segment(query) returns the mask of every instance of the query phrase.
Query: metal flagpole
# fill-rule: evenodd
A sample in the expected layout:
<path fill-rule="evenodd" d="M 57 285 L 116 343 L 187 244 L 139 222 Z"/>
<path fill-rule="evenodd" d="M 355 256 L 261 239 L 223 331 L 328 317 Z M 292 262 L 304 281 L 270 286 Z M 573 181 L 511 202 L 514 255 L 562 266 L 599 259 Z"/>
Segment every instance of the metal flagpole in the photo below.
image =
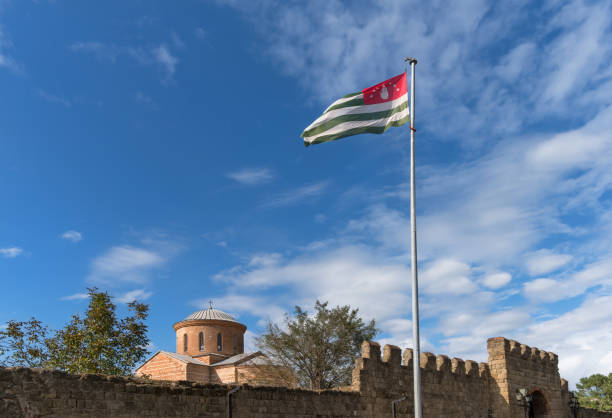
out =
<path fill-rule="evenodd" d="M 409 57 L 404 60 L 409 62 L 411 66 L 411 87 L 410 110 L 410 152 L 411 156 L 410 207 L 411 239 L 411 259 L 412 281 L 412 312 L 413 334 L 413 359 L 414 393 L 414 414 L 415 418 L 422 418 L 422 412 L 420 354 L 419 318 L 418 295 L 418 281 L 417 258 L 416 228 L 415 181 L 415 130 L 414 126 L 415 114 L 415 67 L 417 63 L 416 59 Z"/>

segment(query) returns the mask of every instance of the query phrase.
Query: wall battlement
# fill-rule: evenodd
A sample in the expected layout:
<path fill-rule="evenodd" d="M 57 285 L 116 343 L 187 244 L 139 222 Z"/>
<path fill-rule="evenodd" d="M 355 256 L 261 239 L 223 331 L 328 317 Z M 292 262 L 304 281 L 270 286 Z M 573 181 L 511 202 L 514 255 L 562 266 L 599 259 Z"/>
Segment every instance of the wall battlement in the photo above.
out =
<path fill-rule="evenodd" d="M 381 356 L 380 344 L 371 341 L 367 341 L 362 344 L 362 352 L 361 359 L 356 359 L 360 370 L 367 370 L 368 368 L 385 367 L 396 373 L 400 373 L 409 374 L 412 379 L 413 367 L 413 350 L 409 348 L 402 353 L 399 347 L 392 345 L 384 345 Z M 420 365 L 422 372 L 435 372 L 440 375 L 453 376 L 457 378 L 470 377 L 489 378 L 489 367 L 488 363 L 481 363 L 471 360 L 465 360 L 458 358 L 452 358 L 452 360 L 447 356 L 442 354 L 436 355 L 430 352 L 422 352 L 420 356 Z"/>
<path fill-rule="evenodd" d="M 469 416 L 477 416 L 487 409 L 489 404 L 488 391 L 490 377 L 489 364 L 466 360 L 425 352 L 420 354 L 420 362 L 423 399 L 430 407 L 430 416 L 462 416 L 467 411 Z M 397 346 L 385 345 L 382 350 L 378 343 L 367 341 L 362 344 L 362 355 L 354 361 L 352 389 L 360 392 L 362 397 L 369 400 L 366 404 L 370 410 L 371 416 L 375 416 L 375 412 L 380 411 L 390 413 L 389 399 L 406 398 L 399 405 L 399 413 L 409 414 L 413 406 L 413 349 L 402 350 Z"/>
<path fill-rule="evenodd" d="M 171 416 L 217 418 L 227 414 L 227 396 L 232 386 L 193 383 L 184 381 L 174 382 L 155 381 L 139 378 L 92 375 L 74 375 L 50 370 L 0 367 L 0 417 L 19 417 L 60 416 L 69 418 L 86 416 L 151 417 Z M 503 338 L 488 339 L 489 362 L 483 363 L 424 352 L 420 358 L 424 418 L 456 417 L 463 418 L 492 416 L 496 418 L 516 418 L 525 412 L 513 396 L 517 388 L 525 388 L 537 398 L 539 411 L 535 417 L 570 418 L 567 382 L 559 377 L 557 355 Z M 413 350 L 390 345 L 381 346 L 375 342 L 364 342 L 360 356 L 356 358 L 351 387 L 332 390 L 314 391 L 284 388 L 243 386 L 232 394 L 232 414 L 237 418 L 268 418 L 294 416 L 313 418 L 318 416 L 383 418 L 390 416 L 392 400 L 405 399 L 397 403 L 398 418 L 413 418 Z M 593 418 L 612 418 L 612 414 L 585 409 L 581 409 L 579 416 Z"/>
<path fill-rule="evenodd" d="M 509 357 L 531 362 L 537 367 L 556 369 L 558 368 L 558 358 L 557 354 L 538 349 L 538 348 L 522 344 L 514 340 L 510 340 L 500 337 L 495 338 L 502 338 L 505 351 L 507 352 Z"/>

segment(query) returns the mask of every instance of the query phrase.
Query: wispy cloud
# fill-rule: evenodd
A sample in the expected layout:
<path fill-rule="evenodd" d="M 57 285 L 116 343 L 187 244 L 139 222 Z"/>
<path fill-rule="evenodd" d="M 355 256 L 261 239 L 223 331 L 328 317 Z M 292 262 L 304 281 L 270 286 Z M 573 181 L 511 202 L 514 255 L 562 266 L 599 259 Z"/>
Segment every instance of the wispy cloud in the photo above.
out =
<path fill-rule="evenodd" d="M 542 347 L 559 354 L 559 366 L 562 376 L 574 384 L 578 382 L 580 378 L 595 373 L 606 373 L 612 369 L 612 357 L 609 349 L 612 345 L 612 336 L 609 327 L 601 325 L 612 323 L 612 295 L 591 295 L 576 308 L 547 320 L 530 324 L 527 329 L 516 337 L 524 341 L 529 341 L 530 345 Z"/>
<path fill-rule="evenodd" d="M 246 185 L 256 185 L 266 183 L 272 181 L 274 177 L 273 173 L 270 169 L 266 168 L 243 168 L 243 169 L 226 174 L 227 177 L 234 180 L 239 183 Z"/>
<path fill-rule="evenodd" d="M 185 43 L 183 41 L 179 35 L 175 33 L 172 33 L 171 36 L 172 44 L 178 49 L 185 49 L 186 47 Z"/>
<path fill-rule="evenodd" d="M 205 30 L 201 27 L 197 27 L 194 29 L 194 33 L 195 37 L 201 40 L 205 39 L 206 35 L 206 34 Z"/>
<path fill-rule="evenodd" d="M 581 337 L 571 338 L 557 326 L 588 310 L 586 305 L 576 308 L 568 305 L 567 312 L 549 311 L 547 303 L 587 295 L 600 303 L 612 293 L 612 254 L 607 243 L 612 232 L 612 212 L 604 192 L 612 188 L 609 163 L 612 159 L 612 108 L 603 108 L 592 119 L 579 128 L 564 132 L 526 137 L 509 136 L 492 147 L 490 151 L 466 163 L 422 169 L 418 193 L 423 214 L 419 216 L 419 235 L 421 262 L 421 315 L 428 325 L 422 332 L 424 339 L 442 352 L 480 360 L 486 359 L 485 342 L 489 336 L 504 335 L 554 352 L 563 343 L 573 348 Z M 392 207 L 398 202 L 405 206 L 403 193 L 373 193 L 374 201 L 331 236 L 285 252 L 271 250 L 268 254 L 258 254 L 241 264 L 218 274 L 216 278 L 227 285 L 227 297 L 234 301 L 247 296 L 243 310 L 257 316 L 264 315 L 258 306 L 269 304 L 292 310 L 278 301 L 287 300 L 307 307 L 317 298 L 360 308 L 364 316 L 376 318 L 387 342 L 409 343 L 409 334 L 398 325 L 409 320 L 409 284 L 410 224 L 406 213 Z M 607 358 L 608 336 L 595 326 L 585 327 L 584 337 L 594 358 Z M 560 350 L 568 356 L 568 362 L 561 364 L 561 374 L 573 378 L 584 365 L 583 374 L 596 372 L 601 365 L 573 360 L 570 351 Z M 588 230 L 571 222 L 572 215 L 586 216 L 592 226 Z M 539 326 L 551 328 L 548 339 L 534 337 Z M 559 249 L 552 250 L 541 246 L 554 236 Z M 531 274 L 547 274 L 551 276 L 531 280 Z M 279 202 L 292 203 L 291 198 Z"/>
<path fill-rule="evenodd" d="M 69 109 L 72 105 L 71 101 L 68 100 L 63 97 L 49 93 L 39 88 L 38 92 L 39 96 L 43 98 L 45 100 L 51 103 L 59 104 Z"/>
<path fill-rule="evenodd" d="M 164 256 L 158 252 L 148 249 L 125 245 L 110 248 L 110 249 L 103 254 L 95 258 L 91 266 L 91 272 L 87 280 L 96 283 L 102 283 L 109 284 L 117 282 L 140 283 L 145 282 L 153 269 L 162 265 L 165 261 Z"/>
<path fill-rule="evenodd" d="M 74 242 L 78 242 L 82 240 L 82 235 L 80 232 L 73 230 L 68 230 L 61 235 L 61 238 L 64 239 Z"/>
<path fill-rule="evenodd" d="M 87 293 L 76 293 L 74 294 L 62 297 L 61 296 L 61 300 L 67 301 L 78 300 L 84 300 L 89 298 L 89 294 Z"/>
<path fill-rule="evenodd" d="M 272 208 L 293 205 L 300 202 L 307 201 L 313 202 L 315 200 L 325 192 L 329 185 L 328 181 L 324 181 L 304 186 L 283 194 L 269 198 L 259 206 L 264 207 Z"/>
<path fill-rule="evenodd" d="M 147 299 L 154 293 L 145 289 L 135 289 L 123 293 L 113 298 L 120 303 L 129 303 L 133 301 L 143 301 Z M 77 293 L 62 297 L 61 300 L 65 301 L 84 300 L 90 297 L 88 293 Z"/>
<path fill-rule="evenodd" d="M 12 47 L 12 43 L 8 39 L 3 27 L 0 24 L 0 68 L 3 67 L 13 71 L 14 72 L 19 73 L 23 71 L 22 67 L 15 59 L 8 55 L 6 50 Z"/>
<path fill-rule="evenodd" d="M 173 55 L 169 47 L 164 43 L 152 47 L 134 46 L 125 46 L 113 44 L 107 44 L 96 41 L 83 41 L 70 44 L 69 49 L 75 52 L 93 53 L 98 59 L 115 63 L 120 56 L 128 57 L 134 60 L 141 65 L 156 65 L 161 69 L 165 82 L 173 78 L 178 62 L 178 58 Z"/>
<path fill-rule="evenodd" d="M 535 119 L 562 120 L 569 116 L 590 115 L 594 106 L 605 105 L 612 92 L 612 73 L 608 67 L 612 56 L 612 38 L 609 21 L 612 6 L 607 2 L 568 1 L 555 7 L 542 3 L 507 3 L 482 0 L 449 4 L 429 4 L 425 7 L 416 7 L 410 2 L 396 0 L 383 3 L 367 0 L 358 4 L 348 2 L 311 1 L 306 4 L 286 2 L 242 2 L 231 0 L 219 1 L 242 12 L 266 41 L 264 50 L 283 72 L 295 78 L 320 105 L 328 104 L 332 99 L 380 81 L 382 77 L 398 74 L 403 56 L 401 52 L 408 44 L 412 55 L 420 58 L 418 67 L 420 119 L 428 134 L 442 140 L 457 140 L 464 146 L 488 143 L 494 138 L 517 132 Z M 525 15 L 541 17 L 541 24 L 525 30 Z M 321 110 L 312 108 L 313 115 L 304 115 L 305 123 Z M 582 105 L 578 109 L 572 97 L 577 93 Z M 505 40 L 504 48 L 499 48 L 500 39 Z"/>
<path fill-rule="evenodd" d="M 128 47 L 121 47 L 114 45 L 109 45 L 96 41 L 80 41 L 74 43 L 69 46 L 69 49 L 75 52 L 87 52 L 92 53 L 99 59 L 112 61 L 110 62 L 115 62 L 118 56 L 122 53 L 134 56 L 135 51 Z"/>
<path fill-rule="evenodd" d="M 480 282 L 486 287 L 490 289 L 498 289 L 503 287 L 510 283 L 512 279 L 512 277 L 509 273 L 505 272 L 494 272 L 496 273 L 489 274 L 480 279 Z"/>
<path fill-rule="evenodd" d="M 158 104 L 151 97 L 144 93 L 139 91 L 134 96 L 134 101 L 152 110 L 158 110 L 159 108 Z"/>
<path fill-rule="evenodd" d="M 163 67 L 170 78 L 175 72 L 175 70 L 178 60 L 175 56 L 173 56 L 168 48 L 165 44 L 162 44 L 157 47 L 153 48 L 152 53 L 155 61 Z"/>
<path fill-rule="evenodd" d="M 162 232 L 149 232 L 134 245 L 119 245 L 111 247 L 101 254 L 93 259 L 90 266 L 90 272 L 87 278 L 88 282 L 103 286 L 123 286 L 135 283 L 146 283 L 171 260 L 185 248 L 178 240 L 172 239 Z"/>
<path fill-rule="evenodd" d="M 18 247 L 9 247 L 5 248 L 0 248 L 0 255 L 1 255 L 6 258 L 14 258 L 22 254 L 23 253 L 23 249 Z"/>
<path fill-rule="evenodd" d="M 612 290 L 612 254 L 610 254 L 595 263 L 588 264 L 579 270 L 571 274 L 563 273 L 556 277 L 539 278 L 525 283 L 523 289 L 525 296 L 536 301 L 543 302 L 553 302 L 581 295 L 590 289 L 597 287 L 603 287 L 603 289 L 608 291 Z"/>
<path fill-rule="evenodd" d="M 123 303 L 129 303 L 135 301 L 144 301 L 152 296 L 153 292 L 142 289 L 135 289 L 130 291 L 126 292 L 115 298 L 118 302 Z"/>
<path fill-rule="evenodd" d="M 552 272 L 564 266 L 571 261 L 573 257 L 568 254 L 557 254 L 547 249 L 542 249 L 528 256 L 527 263 L 527 269 L 530 275 L 540 275 Z"/>

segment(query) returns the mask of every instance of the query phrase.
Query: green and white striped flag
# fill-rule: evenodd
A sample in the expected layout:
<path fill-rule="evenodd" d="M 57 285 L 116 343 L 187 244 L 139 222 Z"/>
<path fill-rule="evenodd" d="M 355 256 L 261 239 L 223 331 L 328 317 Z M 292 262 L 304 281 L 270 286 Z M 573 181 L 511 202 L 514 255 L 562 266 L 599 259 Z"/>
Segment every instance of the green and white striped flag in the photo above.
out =
<path fill-rule="evenodd" d="M 302 134 L 305 146 L 326 142 L 362 133 L 372 133 L 379 134 L 385 132 L 389 127 L 394 126 L 398 127 L 409 121 L 409 114 L 406 73 L 403 73 L 390 79 L 356 93 L 349 94 L 331 104 L 324 113 L 306 128 Z"/>

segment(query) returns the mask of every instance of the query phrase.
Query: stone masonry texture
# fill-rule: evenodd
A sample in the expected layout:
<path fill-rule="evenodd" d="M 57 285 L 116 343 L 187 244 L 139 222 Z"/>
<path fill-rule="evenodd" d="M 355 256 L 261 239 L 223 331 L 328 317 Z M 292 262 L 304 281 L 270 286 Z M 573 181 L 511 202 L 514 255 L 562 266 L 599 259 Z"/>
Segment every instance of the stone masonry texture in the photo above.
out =
<path fill-rule="evenodd" d="M 0 368 L 0 417 L 228 417 L 227 395 L 233 386 L 180 381 L 176 382 L 98 375 L 72 375 L 54 370 L 19 368 Z M 567 382 L 559 377 L 557 355 L 499 337 L 489 339 L 487 343 L 489 358 L 486 364 L 422 352 L 420 359 L 423 387 L 423 417 L 482 418 L 523 418 L 523 410 L 515 399 L 516 389 L 525 388 L 538 400 L 534 410 L 536 418 L 572 418 L 568 405 L 569 396 Z M 244 385 L 232 395 L 232 414 L 233 418 L 294 417 L 304 418 L 391 417 L 391 401 L 406 398 L 397 403 L 398 418 L 413 417 L 413 387 L 412 350 L 387 345 L 382 348 L 375 342 L 363 342 L 361 356 L 355 360 L 352 385 L 338 390 L 312 391 L 273 387 L 257 387 Z M 582 408 L 577 415 L 582 418 L 612 418 L 612 414 Z"/>

